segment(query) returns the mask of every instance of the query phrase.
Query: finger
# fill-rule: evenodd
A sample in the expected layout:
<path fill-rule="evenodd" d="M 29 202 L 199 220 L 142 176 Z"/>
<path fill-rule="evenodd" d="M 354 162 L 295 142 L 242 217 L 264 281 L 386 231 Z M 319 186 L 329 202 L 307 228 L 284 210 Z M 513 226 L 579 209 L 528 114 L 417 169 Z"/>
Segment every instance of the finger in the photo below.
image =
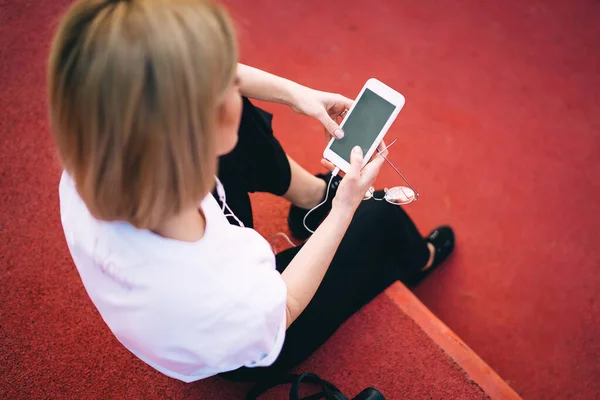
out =
<path fill-rule="evenodd" d="M 379 145 L 378 148 L 378 154 L 383 154 L 383 156 L 387 157 L 389 152 L 389 151 L 387 148 L 387 146 L 383 140 L 382 140 Z"/>
<path fill-rule="evenodd" d="M 361 177 L 364 182 L 371 184 L 375 179 L 378 175 L 381 168 L 385 161 L 382 157 L 378 157 L 370 162 L 363 168 Z"/>
<path fill-rule="evenodd" d="M 386 156 L 387 158 L 388 151 L 384 148 L 386 148 L 386 146 L 385 142 L 382 141 L 378 146 L 376 151 L 373 154 L 370 160 L 368 161 L 372 161 L 378 158 L 382 158 L 381 155 Z"/>
<path fill-rule="evenodd" d="M 335 169 L 335 165 L 329 161 L 325 159 L 322 159 L 321 161 L 321 165 L 327 169 L 327 170 L 332 171 Z"/>
<path fill-rule="evenodd" d="M 338 139 L 342 139 L 344 137 L 344 133 L 339 126 L 329 115 L 324 109 L 319 115 L 318 119 L 323 125 L 328 133 L 334 137 Z"/>
<path fill-rule="evenodd" d="M 360 175 L 363 159 L 363 154 L 362 150 L 359 146 L 355 146 L 352 150 L 350 156 L 350 167 L 349 174 L 354 177 L 359 177 Z"/>
<path fill-rule="evenodd" d="M 341 104 L 346 109 L 350 109 L 354 102 L 354 101 L 341 95 L 338 95 L 338 100 L 337 102 Z"/>

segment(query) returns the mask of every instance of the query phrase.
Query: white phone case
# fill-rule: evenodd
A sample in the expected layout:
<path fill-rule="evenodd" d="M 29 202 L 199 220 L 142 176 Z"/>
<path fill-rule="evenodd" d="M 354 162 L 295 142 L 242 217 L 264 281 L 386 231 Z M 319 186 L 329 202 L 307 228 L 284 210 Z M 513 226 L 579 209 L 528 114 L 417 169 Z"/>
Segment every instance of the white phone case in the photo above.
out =
<path fill-rule="evenodd" d="M 390 127 L 405 104 L 405 99 L 403 95 L 374 78 L 370 78 L 366 83 L 361 90 L 352 106 L 345 116 L 340 126 L 342 129 L 366 89 L 370 90 L 382 98 L 394 105 L 394 110 L 386 123 L 377 136 L 375 140 L 371 145 L 367 153 L 363 155 L 363 164 L 361 168 L 365 166 L 374 153 Z M 332 138 L 325 150 L 323 156 L 341 170 L 347 172 L 351 165 L 339 155 L 330 148 L 336 139 Z"/>

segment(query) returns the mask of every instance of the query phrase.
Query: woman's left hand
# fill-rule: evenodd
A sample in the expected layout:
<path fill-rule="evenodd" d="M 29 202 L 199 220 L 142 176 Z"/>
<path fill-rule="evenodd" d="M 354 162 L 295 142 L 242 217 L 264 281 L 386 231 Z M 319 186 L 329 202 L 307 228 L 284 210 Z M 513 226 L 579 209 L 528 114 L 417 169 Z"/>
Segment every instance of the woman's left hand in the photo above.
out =
<path fill-rule="evenodd" d="M 324 92 L 299 85 L 294 91 L 294 100 L 290 107 L 296 112 L 312 117 L 320 121 L 329 135 L 339 139 L 343 138 L 344 134 L 339 126 L 337 120 L 353 105 L 353 100 L 347 98 L 339 94 Z"/>

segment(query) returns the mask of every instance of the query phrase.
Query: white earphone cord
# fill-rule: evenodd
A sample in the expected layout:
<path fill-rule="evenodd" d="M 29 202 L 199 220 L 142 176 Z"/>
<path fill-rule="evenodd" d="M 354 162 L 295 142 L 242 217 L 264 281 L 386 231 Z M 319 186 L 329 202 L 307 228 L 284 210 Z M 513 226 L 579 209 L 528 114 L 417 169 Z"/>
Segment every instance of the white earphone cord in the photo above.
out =
<path fill-rule="evenodd" d="M 334 177 L 338 175 L 340 169 L 336 167 L 333 171 L 330 179 L 328 183 L 326 192 L 325 199 L 320 203 L 307 212 L 303 219 L 303 225 L 311 234 L 315 232 L 308 227 L 306 222 L 309 215 L 315 210 L 323 205 L 328 201 L 331 184 Z M 284 237 L 289 244 L 295 247 L 297 246 L 291 240 L 287 235 L 282 232 L 280 232 L 275 235 L 274 242 L 272 245 L 274 252 L 276 245 L 276 240 L 278 235 Z M 390 144 L 385 147 L 382 151 L 378 149 L 379 154 L 389 163 L 389 162 L 386 158 L 382 153 L 394 144 L 398 139 L 394 139 Z"/>
<path fill-rule="evenodd" d="M 235 219 L 240 225 L 241 227 L 245 227 L 245 226 L 242 221 L 238 218 L 230 208 L 226 202 L 226 196 L 225 191 L 222 184 L 219 179 L 215 175 L 217 192 L 220 200 L 222 204 L 222 211 L 225 217 L 231 217 Z M 227 208 L 227 212 L 230 214 L 225 213 Z"/>
<path fill-rule="evenodd" d="M 304 227 L 312 234 L 315 231 L 308 227 L 306 221 L 307 221 L 307 217 L 315 210 L 323 205 L 327 202 L 329 197 L 330 187 L 334 177 L 339 173 L 339 168 L 336 167 L 333 171 L 330 179 L 327 185 L 326 195 L 324 200 L 319 204 L 314 207 L 310 210 L 308 212 L 304 217 L 303 222 Z"/>
<path fill-rule="evenodd" d="M 225 217 L 232 217 L 239 223 L 241 227 L 245 227 L 243 223 L 234 213 L 226 202 L 226 195 L 223 187 L 219 179 L 215 176 L 217 184 L 217 192 L 222 204 L 222 211 Z M 311 209 L 307 213 L 304 217 L 303 222 L 304 227 L 311 233 L 314 233 L 314 230 L 310 229 L 307 225 L 306 221 L 308 216 L 315 210 L 323 205 L 328 201 L 329 197 L 330 189 L 333 179 L 339 172 L 339 168 L 335 168 L 332 173 L 331 177 L 327 185 L 326 195 L 324 200 L 316 206 Z M 275 236 L 279 235 L 284 237 L 289 244 L 296 246 L 284 233 L 280 232 Z M 273 247 L 274 252 L 276 243 L 273 243 L 272 247 Z"/>
<path fill-rule="evenodd" d="M 226 218 L 227 217 L 232 217 L 239 223 L 241 227 L 245 227 L 245 226 L 241 220 L 237 217 L 226 203 L 224 203 L 224 206 L 222 210 Z M 229 213 L 230 214 L 225 214 L 225 208 L 227 208 L 227 210 Z"/>

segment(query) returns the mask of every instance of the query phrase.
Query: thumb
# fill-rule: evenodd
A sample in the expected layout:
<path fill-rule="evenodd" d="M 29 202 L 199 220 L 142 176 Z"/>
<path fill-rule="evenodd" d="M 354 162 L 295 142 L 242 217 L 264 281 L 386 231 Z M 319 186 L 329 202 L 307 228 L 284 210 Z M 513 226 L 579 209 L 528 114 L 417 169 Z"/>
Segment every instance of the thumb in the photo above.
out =
<path fill-rule="evenodd" d="M 373 182 L 376 178 L 384 162 L 383 157 L 379 156 L 374 159 L 366 165 L 362 171 L 362 177 L 365 181 L 369 182 Z"/>
<path fill-rule="evenodd" d="M 329 134 L 337 139 L 341 139 L 344 137 L 344 133 L 337 123 L 329 116 L 327 112 L 322 112 L 318 119 L 323 125 Z"/>
<path fill-rule="evenodd" d="M 363 154 L 362 150 L 359 146 L 355 146 L 352 150 L 350 157 L 351 164 L 349 173 L 355 177 L 359 177 L 361 171 L 363 159 Z"/>

